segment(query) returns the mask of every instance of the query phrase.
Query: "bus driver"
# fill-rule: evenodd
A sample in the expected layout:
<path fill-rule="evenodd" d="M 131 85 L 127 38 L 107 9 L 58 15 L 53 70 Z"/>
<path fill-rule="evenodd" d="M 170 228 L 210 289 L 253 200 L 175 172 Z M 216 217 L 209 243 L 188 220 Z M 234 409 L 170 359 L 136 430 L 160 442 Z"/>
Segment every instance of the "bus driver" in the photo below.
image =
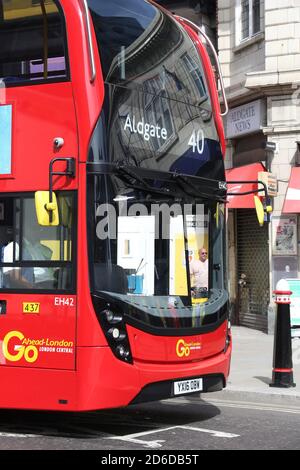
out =
<path fill-rule="evenodd" d="M 206 249 L 203 247 L 198 250 L 199 260 L 194 260 L 190 263 L 190 267 L 191 285 L 192 289 L 196 289 L 203 288 L 208 289 L 208 257 L 207 259 L 208 254 Z"/>

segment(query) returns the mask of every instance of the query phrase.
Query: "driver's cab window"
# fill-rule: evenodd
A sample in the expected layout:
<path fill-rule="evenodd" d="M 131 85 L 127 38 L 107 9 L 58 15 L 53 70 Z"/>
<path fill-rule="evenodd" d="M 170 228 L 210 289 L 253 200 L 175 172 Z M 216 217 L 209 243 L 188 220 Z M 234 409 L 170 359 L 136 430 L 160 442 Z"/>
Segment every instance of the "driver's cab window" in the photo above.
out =
<path fill-rule="evenodd" d="M 67 76 L 67 60 L 64 18 L 61 9 L 55 0 L 0 0 L 0 85 L 6 87 L 28 84 L 39 83 L 51 80 L 65 80 Z"/>
<path fill-rule="evenodd" d="M 58 202 L 60 218 L 60 225 L 49 227 L 40 226 L 37 221 L 34 196 L 13 197 L 1 198 L 0 203 L 0 242 L 1 268 L 0 285 L 1 289 L 56 290 L 71 290 L 74 284 L 72 271 L 73 247 L 72 241 L 73 235 L 73 195 L 60 194 L 58 198 Z"/>

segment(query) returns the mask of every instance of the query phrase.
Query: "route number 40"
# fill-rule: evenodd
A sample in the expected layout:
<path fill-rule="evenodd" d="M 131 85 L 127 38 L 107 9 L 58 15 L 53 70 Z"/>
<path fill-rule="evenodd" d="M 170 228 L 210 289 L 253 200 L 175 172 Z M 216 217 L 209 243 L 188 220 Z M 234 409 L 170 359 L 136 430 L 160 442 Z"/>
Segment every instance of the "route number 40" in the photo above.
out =
<path fill-rule="evenodd" d="M 197 153 L 202 154 L 204 150 L 204 141 L 205 141 L 204 137 L 204 133 L 202 129 L 197 130 L 199 131 L 194 131 L 191 136 L 189 140 L 188 145 L 192 147 L 193 149 L 193 153 Z"/>

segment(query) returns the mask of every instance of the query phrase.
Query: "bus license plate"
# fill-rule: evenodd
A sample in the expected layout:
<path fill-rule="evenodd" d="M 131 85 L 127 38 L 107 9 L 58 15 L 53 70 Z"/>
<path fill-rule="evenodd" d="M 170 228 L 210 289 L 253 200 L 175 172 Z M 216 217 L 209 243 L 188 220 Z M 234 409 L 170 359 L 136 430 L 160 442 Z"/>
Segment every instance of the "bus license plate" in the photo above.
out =
<path fill-rule="evenodd" d="M 182 381 L 174 382 L 174 395 L 179 395 L 189 393 L 198 392 L 203 390 L 203 379 L 201 378 L 195 378 L 197 379 L 186 380 Z"/>

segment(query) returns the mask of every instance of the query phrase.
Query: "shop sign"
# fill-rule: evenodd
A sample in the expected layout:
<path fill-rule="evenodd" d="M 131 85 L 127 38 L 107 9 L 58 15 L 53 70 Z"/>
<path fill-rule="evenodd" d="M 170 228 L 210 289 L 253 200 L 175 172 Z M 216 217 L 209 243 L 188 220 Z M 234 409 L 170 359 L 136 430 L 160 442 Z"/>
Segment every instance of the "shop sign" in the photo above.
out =
<path fill-rule="evenodd" d="M 262 100 L 257 100 L 250 103 L 229 110 L 226 120 L 226 138 L 236 138 L 252 133 L 259 131 L 264 124 L 264 115 L 265 117 L 263 102 Z"/>
<path fill-rule="evenodd" d="M 258 175 L 258 180 L 263 182 L 267 187 L 268 192 L 268 196 L 272 197 L 276 197 L 277 195 L 277 178 L 274 174 L 267 172 L 259 172 Z M 264 192 L 261 192 L 260 195 L 264 195 L 265 196 Z"/>
<path fill-rule="evenodd" d="M 272 251 L 273 255 L 297 255 L 297 216 L 292 215 L 288 217 L 272 217 Z"/>

